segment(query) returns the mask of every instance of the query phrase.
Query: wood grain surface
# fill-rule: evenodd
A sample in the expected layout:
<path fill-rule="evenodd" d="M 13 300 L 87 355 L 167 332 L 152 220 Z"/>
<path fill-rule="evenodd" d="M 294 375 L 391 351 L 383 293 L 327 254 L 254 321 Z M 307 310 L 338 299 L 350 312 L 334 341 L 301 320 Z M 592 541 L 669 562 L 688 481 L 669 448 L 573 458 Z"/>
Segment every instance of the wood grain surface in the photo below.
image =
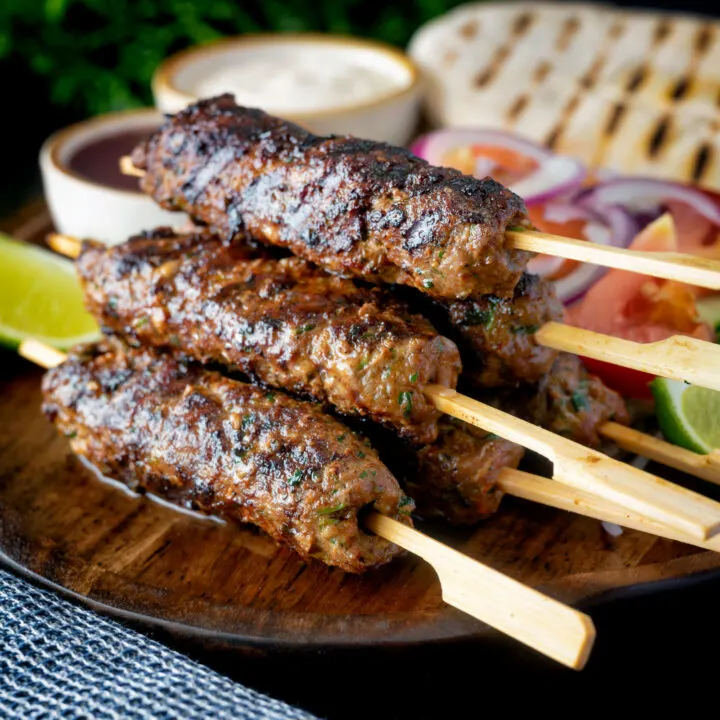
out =
<path fill-rule="evenodd" d="M 442 604 L 435 574 L 425 563 L 408 556 L 360 578 L 314 562 L 306 563 L 252 528 L 229 525 L 181 511 L 102 479 L 71 453 L 68 444 L 40 413 L 42 371 L 5 349 L 0 352 L 0 560 L 44 583 L 52 584 L 105 612 L 119 614 L 209 644 L 243 648 L 335 647 L 410 643 L 472 637 L 491 632 L 486 626 Z M 506 497 L 498 515 L 478 528 L 457 530 L 440 523 L 419 525 L 428 533 L 514 577 L 571 603 L 582 603 L 605 592 L 720 569 L 720 555 L 632 531 L 613 538 L 595 521 Z"/>

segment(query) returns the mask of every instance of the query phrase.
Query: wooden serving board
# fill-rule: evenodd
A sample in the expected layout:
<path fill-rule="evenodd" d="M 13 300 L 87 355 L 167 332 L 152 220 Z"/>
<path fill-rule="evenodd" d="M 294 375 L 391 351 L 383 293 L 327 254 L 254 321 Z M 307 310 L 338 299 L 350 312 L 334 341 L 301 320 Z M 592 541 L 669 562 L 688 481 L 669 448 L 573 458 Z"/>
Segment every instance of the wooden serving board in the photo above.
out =
<path fill-rule="evenodd" d="M 199 641 L 239 648 L 263 646 L 269 649 L 401 644 L 481 636 L 490 629 L 443 604 L 434 571 L 411 555 L 359 578 L 314 562 L 305 563 L 258 532 L 185 513 L 101 479 L 71 453 L 67 443 L 40 413 L 42 371 L 5 349 L 0 355 L 0 562 L 74 596 L 103 611 L 150 624 Z M 421 528 L 475 558 L 575 605 L 610 591 L 720 570 L 720 555 L 629 530 L 614 539 L 595 521 L 506 497 L 500 512 L 479 528 L 459 530 L 440 524 L 421 524 Z"/>

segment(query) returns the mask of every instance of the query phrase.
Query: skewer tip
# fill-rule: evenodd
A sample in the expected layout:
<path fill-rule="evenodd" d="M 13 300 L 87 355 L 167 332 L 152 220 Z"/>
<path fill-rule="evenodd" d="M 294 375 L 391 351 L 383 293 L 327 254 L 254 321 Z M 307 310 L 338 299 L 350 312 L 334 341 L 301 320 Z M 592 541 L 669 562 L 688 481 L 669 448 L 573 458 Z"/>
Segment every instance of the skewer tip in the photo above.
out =
<path fill-rule="evenodd" d="M 82 247 L 81 241 L 77 238 L 70 235 L 58 233 L 50 233 L 46 238 L 47 245 L 55 251 L 69 258 L 75 259 L 80 255 Z"/>
<path fill-rule="evenodd" d="M 134 166 L 131 156 L 122 156 L 119 161 L 119 165 L 121 173 L 125 175 L 137 177 L 144 177 L 144 171 L 139 169 Z"/>
<path fill-rule="evenodd" d="M 63 363 L 67 356 L 62 352 L 46 344 L 33 339 L 26 339 L 21 342 L 18 348 L 18 354 L 28 360 L 46 369 L 55 367 Z"/>

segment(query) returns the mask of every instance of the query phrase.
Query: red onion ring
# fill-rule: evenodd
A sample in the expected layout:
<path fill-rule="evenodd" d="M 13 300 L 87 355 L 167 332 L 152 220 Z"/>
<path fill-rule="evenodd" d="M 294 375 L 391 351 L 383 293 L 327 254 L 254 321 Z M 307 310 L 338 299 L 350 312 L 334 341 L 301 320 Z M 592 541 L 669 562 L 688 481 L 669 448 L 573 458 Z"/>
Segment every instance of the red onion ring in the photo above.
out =
<path fill-rule="evenodd" d="M 660 211 L 662 205 L 669 200 L 687 204 L 713 224 L 720 226 L 720 206 L 700 190 L 672 182 L 652 179 L 630 177 L 607 180 L 583 192 L 578 198 L 579 204 L 603 213 L 605 208 L 620 207 L 631 213 L 644 213 Z"/>
<path fill-rule="evenodd" d="M 546 206 L 545 217 L 556 222 L 565 222 L 576 219 L 586 220 L 585 229 L 586 237 L 589 241 L 618 248 L 628 248 L 638 231 L 637 225 L 632 217 L 620 207 L 606 207 L 601 214 L 586 207 L 571 203 L 551 203 Z M 582 298 L 591 286 L 607 272 L 607 268 L 585 263 L 578 265 L 571 273 L 555 281 L 556 294 L 565 305 L 573 304 Z M 542 265 L 536 269 L 531 267 L 531 271 L 536 271 L 542 275 L 549 275 L 556 269 L 549 265 L 547 270 Z"/>
<path fill-rule="evenodd" d="M 448 151 L 455 148 L 477 145 L 502 147 L 532 159 L 537 163 L 538 168 L 509 188 L 525 199 L 526 205 L 530 205 L 544 203 L 579 188 L 586 175 L 586 170 L 580 162 L 565 156 L 560 156 L 532 142 L 504 132 L 495 130 L 453 129 L 442 129 L 427 134 L 417 139 L 410 147 L 410 151 L 434 165 L 444 166 L 443 158 Z M 482 166 L 482 157 L 474 174 L 484 177 L 489 174 Z"/>

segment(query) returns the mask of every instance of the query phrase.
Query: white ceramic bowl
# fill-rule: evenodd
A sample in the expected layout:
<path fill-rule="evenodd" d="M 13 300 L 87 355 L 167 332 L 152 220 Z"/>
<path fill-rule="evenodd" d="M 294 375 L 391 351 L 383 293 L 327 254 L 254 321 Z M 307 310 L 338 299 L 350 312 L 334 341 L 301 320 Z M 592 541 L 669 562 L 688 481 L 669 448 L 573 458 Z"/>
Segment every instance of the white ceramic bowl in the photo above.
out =
<path fill-rule="evenodd" d="M 185 214 L 164 211 L 142 192 L 115 188 L 84 177 L 69 167 L 68 162 L 81 149 L 103 138 L 110 137 L 122 132 L 147 130 L 148 135 L 162 123 L 162 115 L 151 109 L 118 112 L 96 117 L 68 127 L 59 131 L 46 140 L 40 152 L 40 165 L 45 196 L 56 229 L 60 232 L 113 244 L 124 241 L 133 234 L 162 225 L 179 225 L 185 222 Z"/>
<path fill-rule="evenodd" d="M 297 111 L 276 107 L 263 107 L 266 111 L 293 121 L 320 135 L 335 134 L 350 134 L 362 138 L 402 145 L 410 140 L 416 128 L 421 97 L 419 70 L 401 50 L 390 45 L 368 40 L 321 34 L 271 34 L 241 36 L 187 49 L 168 58 L 157 68 L 153 76 L 152 85 L 156 105 L 163 113 L 175 113 L 199 99 L 193 89 L 217 67 L 242 67 L 243 62 L 253 61 L 270 53 L 278 53 L 292 61 L 293 53 L 315 48 L 319 63 L 331 63 L 334 57 L 361 64 L 392 79 L 393 87 L 379 91 L 377 95 L 367 99 L 315 110 Z M 217 94 L 231 90 L 219 87 Z"/>

